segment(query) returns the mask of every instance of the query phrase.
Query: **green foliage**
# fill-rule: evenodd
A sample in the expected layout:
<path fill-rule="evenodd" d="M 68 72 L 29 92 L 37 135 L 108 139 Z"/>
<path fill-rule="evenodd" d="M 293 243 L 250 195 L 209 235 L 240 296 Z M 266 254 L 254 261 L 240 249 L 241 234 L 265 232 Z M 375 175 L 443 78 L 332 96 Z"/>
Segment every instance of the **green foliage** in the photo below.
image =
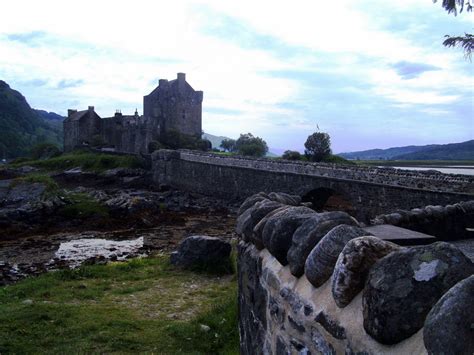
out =
<path fill-rule="evenodd" d="M 84 170 L 101 172 L 108 169 L 119 168 L 143 168 L 143 162 L 138 157 L 130 155 L 117 155 L 101 153 L 97 153 L 79 150 L 46 160 L 30 160 L 12 163 L 11 165 L 15 167 L 26 165 L 32 166 L 49 171 L 69 169 L 75 167 L 79 167 Z"/>
<path fill-rule="evenodd" d="M 157 150 L 162 149 L 165 147 L 158 141 L 151 141 L 148 145 L 147 149 L 150 154 Z"/>
<path fill-rule="evenodd" d="M 294 151 L 288 150 L 283 153 L 282 158 L 288 160 L 301 160 L 302 156 L 301 155 L 298 151 Z"/>
<path fill-rule="evenodd" d="M 350 161 L 344 158 L 337 155 L 329 155 L 322 159 L 324 160 L 321 161 L 328 163 L 342 164 L 351 165 L 356 165 L 355 162 Z"/>
<path fill-rule="evenodd" d="M 56 157 L 62 154 L 61 150 L 59 149 L 57 145 L 50 143 L 42 143 L 35 146 L 31 149 L 31 153 L 30 155 L 33 160 L 42 160 L 51 158 Z"/>
<path fill-rule="evenodd" d="M 308 137 L 305 143 L 305 154 L 308 159 L 312 161 L 319 162 L 326 158 L 331 154 L 331 150 L 330 146 L 331 146 L 330 138 L 329 134 L 322 132 L 315 132 Z"/>
<path fill-rule="evenodd" d="M 60 189 L 59 186 L 49 175 L 45 174 L 36 173 L 32 173 L 22 177 L 17 178 L 12 181 L 11 186 L 14 186 L 19 183 L 41 183 L 45 185 L 46 187 L 46 193 L 51 194 L 59 192 Z"/>
<path fill-rule="evenodd" d="M 197 137 L 184 134 L 176 130 L 171 130 L 162 136 L 161 142 L 165 148 L 172 149 L 189 149 L 207 151 L 211 149 L 212 145 L 210 141 Z"/>
<path fill-rule="evenodd" d="M 62 123 L 52 123 L 43 120 L 29 105 L 23 96 L 18 92 L 12 89 L 4 82 L 0 80 L 0 158 L 14 158 L 20 156 L 25 156 L 29 154 L 31 148 L 37 144 L 49 142 L 58 145 L 62 145 Z"/>
<path fill-rule="evenodd" d="M 158 353 L 162 354 L 193 353 L 211 354 L 228 353 L 238 354 L 239 344 L 237 318 L 236 278 L 211 276 L 177 269 L 170 267 L 166 257 L 133 259 L 125 263 L 110 263 L 106 265 L 85 266 L 75 270 L 63 270 L 24 280 L 14 285 L 0 288 L 0 353 L 48 353 L 52 354 L 79 353 Z M 211 328 L 206 332 L 201 329 L 201 323 Z M 197 285 L 190 289 L 190 284 Z"/>
<path fill-rule="evenodd" d="M 86 218 L 94 216 L 99 217 L 108 217 L 108 208 L 100 203 L 96 200 L 90 196 L 84 193 L 74 193 L 66 196 L 69 203 L 60 209 L 60 214 L 68 218 Z"/>
<path fill-rule="evenodd" d="M 268 151 L 268 147 L 266 143 L 262 138 L 258 137 L 254 137 L 250 132 L 246 134 L 240 134 L 240 136 L 237 140 L 235 144 L 235 151 L 242 155 L 250 156 L 261 157 L 265 156 Z"/>
<path fill-rule="evenodd" d="M 230 152 L 234 152 L 236 149 L 236 141 L 233 139 L 232 139 L 228 138 L 230 139 L 225 139 L 221 141 L 220 148 L 221 148 L 225 151 Z"/>

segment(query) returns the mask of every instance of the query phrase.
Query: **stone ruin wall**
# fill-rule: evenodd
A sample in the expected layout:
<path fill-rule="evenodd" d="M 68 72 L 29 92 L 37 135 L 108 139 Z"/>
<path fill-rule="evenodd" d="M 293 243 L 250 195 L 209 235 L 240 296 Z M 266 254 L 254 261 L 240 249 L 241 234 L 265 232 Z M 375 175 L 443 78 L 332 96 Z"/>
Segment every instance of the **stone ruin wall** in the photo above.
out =
<path fill-rule="evenodd" d="M 370 236 L 358 227 L 358 222 L 339 211 L 320 214 L 306 210 L 298 204 L 298 197 L 272 193 L 255 195 L 247 199 L 240 208 L 236 229 L 240 239 L 238 246 L 239 322 L 242 354 L 448 354 L 470 354 L 474 352 L 474 303 L 474 263 L 452 244 L 441 242 L 419 247 L 403 247 Z"/>

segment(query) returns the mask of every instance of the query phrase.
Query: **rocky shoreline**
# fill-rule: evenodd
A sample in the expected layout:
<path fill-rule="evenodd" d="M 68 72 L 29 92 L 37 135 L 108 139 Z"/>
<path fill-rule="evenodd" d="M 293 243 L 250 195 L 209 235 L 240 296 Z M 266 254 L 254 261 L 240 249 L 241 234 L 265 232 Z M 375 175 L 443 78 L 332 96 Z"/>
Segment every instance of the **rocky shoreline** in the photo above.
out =
<path fill-rule="evenodd" d="M 194 234 L 204 234 L 229 239 L 234 238 L 233 229 L 237 206 L 224 201 L 186 192 L 171 189 L 167 186 L 153 187 L 145 171 L 138 169 L 115 169 L 100 173 L 83 172 L 78 168 L 50 175 L 59 188 L 53 193 L 49 193 L 47 184 L 23 179 L 35 170 L 21 168 L 0 172 L 0 226 L 2 230 L 0 237 L 0 285 L 15 282 L 27 276 L 40 274 L 51 270 L 76 267 L 84 263 L 91 264 L 125 260 L 134 257 L 172 251 L 185 238 Z"/>

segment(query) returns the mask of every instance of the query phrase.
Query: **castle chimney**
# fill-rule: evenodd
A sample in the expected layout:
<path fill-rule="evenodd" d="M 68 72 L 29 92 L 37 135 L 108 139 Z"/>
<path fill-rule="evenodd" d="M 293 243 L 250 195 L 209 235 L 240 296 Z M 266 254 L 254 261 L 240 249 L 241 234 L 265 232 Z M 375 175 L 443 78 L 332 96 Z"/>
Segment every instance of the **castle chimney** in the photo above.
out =
<path fill-rule="evenodd" d="M 186 77 L 185 73 L 177 73 L 177 78 L 179 82 L 184 82 L 185 80 L 185 75 Z"/>
<path fill-rule="evenodd" d="M 68 109 L 68 117 L 70 117 L 76 113 L 77 113 L 77 110 L 75 109 Z"/>
<path fill-rule="evenodd" d="M 166 79 L 159 79 L 159 86 L 163 88 L 163 87 L 167 87 L 168 85 L 168 80 Z"/>
<path fill-rule="evenodd" d="M 94 112 L 94 106 L 88 106 L 88 111 L 92 112 L 93 110 Z"/>

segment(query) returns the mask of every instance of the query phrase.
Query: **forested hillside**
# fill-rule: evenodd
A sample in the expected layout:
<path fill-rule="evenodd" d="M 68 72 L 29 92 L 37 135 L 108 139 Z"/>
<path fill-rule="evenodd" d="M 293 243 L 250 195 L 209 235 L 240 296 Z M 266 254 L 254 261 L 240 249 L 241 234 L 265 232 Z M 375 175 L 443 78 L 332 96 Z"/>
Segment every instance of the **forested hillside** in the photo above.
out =
<path fill-rule="evenodd" d="M 46 120 L 41 117 L 45 115 L 33 109 L 30 106 L 22 94 L 10 88 L 8 84 L 0 80 L 0 158 L 4 158 L 8 159 L 26 155 L 28 154 L 31 148 L 37 144 L 47 142 L 55 144 L 62 147 L 62 125 L 60 119 L 52 120 Z M 51 116 L 48 112 L 43 111 L 46 115 Z"/>

